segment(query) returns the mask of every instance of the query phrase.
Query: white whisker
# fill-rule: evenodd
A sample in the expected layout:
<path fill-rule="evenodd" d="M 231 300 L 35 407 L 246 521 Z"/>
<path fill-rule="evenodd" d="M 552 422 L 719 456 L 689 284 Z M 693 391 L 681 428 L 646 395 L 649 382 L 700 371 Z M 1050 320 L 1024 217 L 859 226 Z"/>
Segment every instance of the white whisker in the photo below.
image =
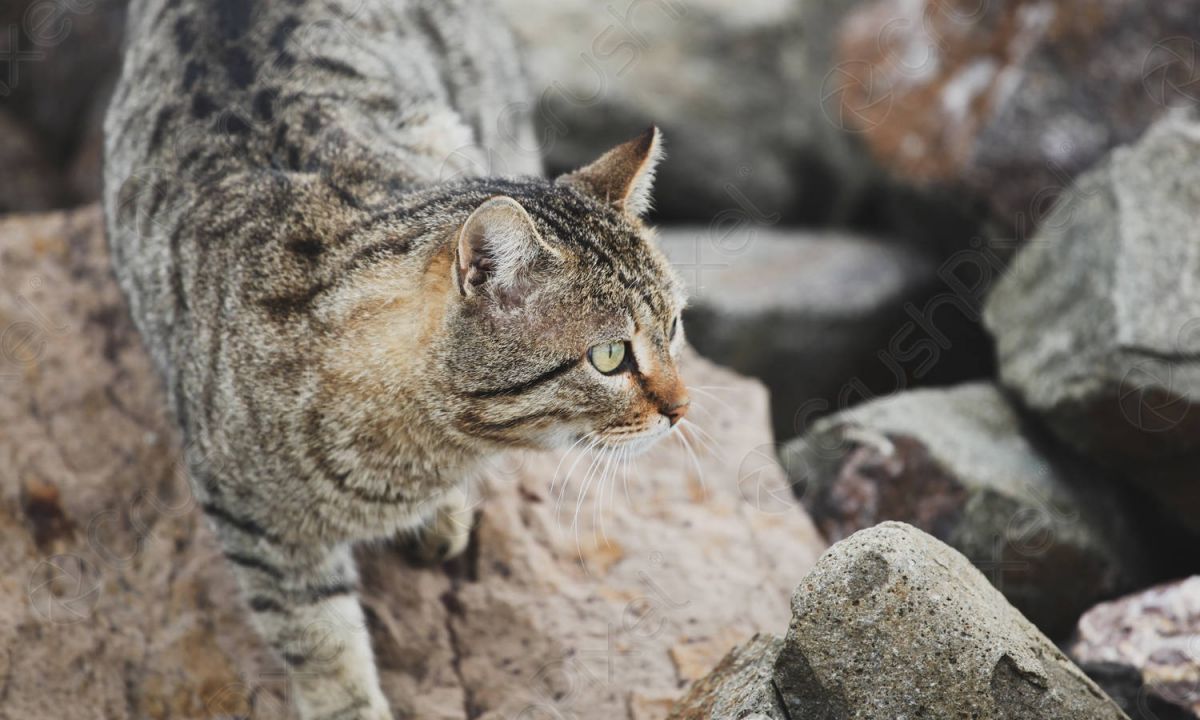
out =
<path fill-rule="evenodd" d="M 709 408 L 693 399 L 689 404 L 689 408 L 703 412 L 709 418 L 715 417 L 713 411 Z"/>
<path fill-rule="evenodd" d="M 714 437 L 698 424 L 685 418 L 680 421 L 680 425 L 684 426 L 694 434 L 693 436 L 697 443 L 724 462 L 727 458 Z"/>
<path fill-rule="evenodd" d="M 592 451 L 602 440 L 598 435 L 592 441 L 575 459 L 564 478 L 563 484 L 557 498 L 554 515 L 556 519 L 560 517 L 561 507 L 566 492 L 569 486 L 570 479 L 574 472 L 576 467 L 582 458 L 586 456 L 588 452 Z"/>
<path fill-rule="evenodd" d="M 629 472 L 633 457 L 633 452 L 631 447 L 627 447 L 623 460 L 623 477 L 622 481 L 627 503 L 632 509 L 633 503 L 629 488 Z"/>
<path fill-rule="evenodd" d="M 689 391 L 694 391 L 718 403 L 728 411 L 732 413 L 735 412 L 731 405 L 722 398 L 713 393 L 708 391 L 703 387 L 697 387 L 693 386 L 688 388 Z"/>
<path fill-rule="evenodd" d="M 550 495 L 553 495 L 555 485 L 557 481 L 559 471 L 560 471 L 565 460 L 576 447 L 585 440 L 594 435 L 595 431 L 591 431 L 583 435 L 570 446 L 564 453 L 555 469 L 549 488 Z"/>
<path fill-rule="evenodd" d="M 707 491 L 703 475 L 703 471 L 698 458 L 690 443 L 688 442 L 686 437 L 682 432 L 678 432 L 677 435 L 683 444 L 695 467 L 697 472 L 697 476 L 700 482 L 702 491 L 707 495 Z"/>
<path fill-rule="evenodd" d="M 602 448 L 596 455 L 593 461 L 589 466 L 583 482 L 581 485 L 571 526 L 576 533 L 577 543 L 578 541 L 578 521 L 582 506 L 587 494 L 595 470 L 600 462 L 604 459 L 605 453 L 605 448 Z"/>
<path fill-rule="evenodd" d="M 704 386 L 690 386 L 697 389 L 706 390 L 714 390 L 730 392 L 738 392 L 739 389 L 728 386 L 721 386 L 708 385 Z"/>
<path fill-rule="evenodd" d="M 593 531 L 599 530 L 600 536 L 606 546 L 610 543 L 604 522 L 604 516 L 603 509 L 606 485 L 609 483 L 611 470 L 618 451 L 614 449 L 607 453 L 608 457 L 599 481 L 596 502 L 593 507 Z"/>

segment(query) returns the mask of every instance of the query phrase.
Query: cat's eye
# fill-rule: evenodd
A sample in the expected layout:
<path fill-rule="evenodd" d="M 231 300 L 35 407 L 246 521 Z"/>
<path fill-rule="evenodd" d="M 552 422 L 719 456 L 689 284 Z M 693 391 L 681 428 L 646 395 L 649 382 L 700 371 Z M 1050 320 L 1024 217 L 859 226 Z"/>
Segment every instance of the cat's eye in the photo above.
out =
<path fill-rule="evenodd" d="M 607 375 L 615 373 L 624 366 L 626 354 L 626 343 L 622 341 L 611 341 L 597 344 L 591 347 L 588 352 L 588 358 L 592 365 L 600 372 Z"/>

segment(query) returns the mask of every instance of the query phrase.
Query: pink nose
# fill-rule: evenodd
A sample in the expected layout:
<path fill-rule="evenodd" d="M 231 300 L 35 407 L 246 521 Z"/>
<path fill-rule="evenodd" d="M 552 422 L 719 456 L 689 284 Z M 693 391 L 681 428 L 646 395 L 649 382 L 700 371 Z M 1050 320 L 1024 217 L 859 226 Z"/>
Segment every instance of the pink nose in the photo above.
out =
<path fill-rule="evenodd" d="M 668 418 L 671 426 L 675 426 L 685 416 L 690 400 L 686 400 L 674 404 L 661 410 L 662 414 Z"/>

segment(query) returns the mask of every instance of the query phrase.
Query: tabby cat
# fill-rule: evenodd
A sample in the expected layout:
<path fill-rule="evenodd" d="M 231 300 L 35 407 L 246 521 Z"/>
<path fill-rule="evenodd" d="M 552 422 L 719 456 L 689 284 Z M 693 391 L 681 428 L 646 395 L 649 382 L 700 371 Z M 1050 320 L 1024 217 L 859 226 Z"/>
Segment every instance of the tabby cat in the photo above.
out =
<path fill-rule="evenodd" d="M 301 718 L 390 718 L 358 602 L 351 544 L 416 531 L 429 555 L 441 559 L 463 551 L 472 521 L 465 484 L 484 458 L 506 448 L 551 448 L 589 438 L 599 446 L 645 446 L 670 431 L 689 405 L 675 362 L 682 343 L 680 286 L 643 222 L 662 139 L 654 127 L 582 169 L 554 180 L 542 179 L 512 40 L 489 6 L 470 0 L 133 0 L 129 10 L 127 54 L 106 123 L 104 202 L 115 269 L 139 329 L 165 379 L 172 407 L 182 427 L 194 490 L 234 569 L 257 627 L 289 669 Z"/>

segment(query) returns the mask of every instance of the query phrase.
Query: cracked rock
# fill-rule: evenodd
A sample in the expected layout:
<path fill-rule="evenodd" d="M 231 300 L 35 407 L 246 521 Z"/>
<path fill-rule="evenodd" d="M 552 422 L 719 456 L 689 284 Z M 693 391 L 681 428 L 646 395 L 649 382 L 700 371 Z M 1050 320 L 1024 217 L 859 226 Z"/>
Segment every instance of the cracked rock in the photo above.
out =
<path fill-rule="evenodd" d="M 793 594 L 791 625 L 777 659 L 774 681 L 790 718 L 808 720 L 877 720 L 881 718 L 984 718 L 1002 720 L 1128 720 L 1126 715 L 1078 668 L 1010 604 L 960 553 L 908 524 L 889 522 L 857 533 L 831 547 Z"/>
<path fill-rule="evenodd" d="M 1164 512 L 1200 532 L 1200 489 L 1194 469 L 1200 461 L 1200 270 L 1200 237 L 1197 233 L 1196 208 L 1200 206 L 1200 121 L 1175 115 L 1159 122 L 1137 144 L 1118 150 L 1074 185 L 1070 202 L 1062 203 L 992 291 L 985 309 L 985 323 L 995 337 L 1001 378 L 1056 434 L 1082 452 L 1126 465 L 1129 478 L 1160 500 Z"/>
<path fill-rule="evenodd" d="M 474 539 L 465 557 L 440 569 L 406 566 L 401 551 L 384 544 L 360 549 L 364 602 L 384 689 L 399 716 L 448 720 L 553 717 L 662 720 L 687 684 L 707 673 L 737 643 L 786 623 L 790 590 L 825 547 L 804 512 L 796 506 L 771 452 L 766 393 L 761 386 L 692 356 L 683 369 L 688 382 L 733 387 L 732 394 L 697 421 L 720 442 L 720 455 L 699 438 L 694 462 L 676 443 L 658 445 L 623 473 L 580 498 L 587 460 L 555 477 L 559 456 L 532 454 L 500 458 L 486 470 Z M 213 537 L 187 489 L 174 424 L 166 414 L 161 384 L 130 322 L 108 265 L 100 211 L 90 209 L 0 220 L 0 543 L 0 692 L 4 716 L 61 720 L 208 717 L 293 718 L 284 668 L 260 643 Z"/>

